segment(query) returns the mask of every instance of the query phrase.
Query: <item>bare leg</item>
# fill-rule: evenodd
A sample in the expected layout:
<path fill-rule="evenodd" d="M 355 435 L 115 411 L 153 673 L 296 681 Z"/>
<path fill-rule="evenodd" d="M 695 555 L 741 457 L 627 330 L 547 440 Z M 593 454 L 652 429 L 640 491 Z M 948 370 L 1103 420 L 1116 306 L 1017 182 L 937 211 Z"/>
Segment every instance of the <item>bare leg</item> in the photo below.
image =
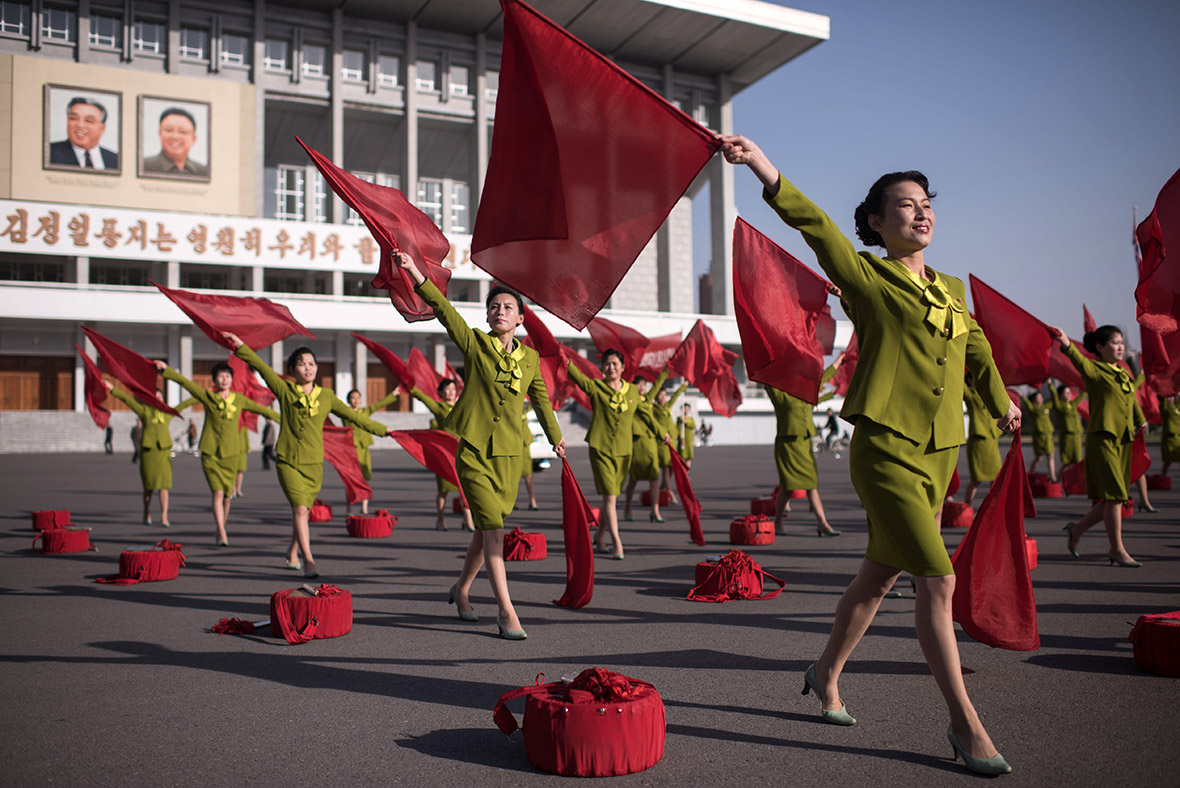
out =
<path fill-rule="evenodd" d="M 1055 455 L 1052 454 L 1047 455 L 1048 461 L 1049 476 L 1053 481 L 1057 481 L 1057 477 L 1055 459 Z"/>
<path fill-rule="evenodd" d="M 1140 500 L 1137 507 L 1141 510 L 1153 513 L 1157 511 L 1152 505 L 1149 499 L 1146 474 L 1140 476 L 1137 481 L 1137 485 L 1140 496 Z"/>
<path fill-rule="evenodd" d="M 236 484 L 234 494 L 236 496 L 243 496 L 242 487 L 244 477 L 244 473 L 238 472 L 236 478 Z"/>
<path fill-rule="evenodd" d="M 465 529 L 470 532 L 475 532 L 475 526 L 474 528 L 471 512 L 469 508 L 463 510 L 463 514 L 465 522 Z"/>
<path fill-rule="evenodd" d="M 228 496 L 220 489 L 212 493 L 212 506 L 215 523 L 215 531 L 216 540 L 220 541 L 227 538 L 225 529 L 228 500 Z"/>
<path fill-rule="evenodd" d="M 955 579 L 954 574 L 934 577 L 916 576 L 917 597 L 915 608 L 915 621 L 918 639 L 930 669 L 947 704 L 952 727 L 965 751 L 977 758 L 990 758 L 997 752 L 968 696 L 962 676 L 961 667 L 951 610 Z"/>
<path fill-rule="evenodd" d="M 661 490 L 667 490 L 670 494 L 670 501 L 673 505 L 679 503 L 672 484 L 672 475 L 670 466 L 661 467 Z"/>
<path fill-rule="evenodd" d="M 656 520 L 661 519 L 659 508 L 659 482 L 658 478 L 649 483 L 649 492 L 652 504 L 651 511 L 651 519 Z"/>
<path fill-rule="evenodd" d="M 362 514 L 369 514 L 369 509 L 368 505 L 369 503 L 369 499 L 365 499 L 361 501 L 362 510 Z"/>
<path fill-rule="evenodd" d="M 483 558 L 491 586 L 498 605 L 498 616 L 507 630 L 521 629 L 521 625 L 511 600 L 509 593 L 503 556 L 504 532 L 502 528 L 481 531 L 477 536 L 482 536 L 483 546 Z"/>
<path fill-rule="evenodd" d="M 782 524 L 785 514 L 789 509 L 788 502 L 793 491 L 784 489 L 780 486 L 776 500 L 775 528 L 777 533 L 785 533 Z"/>
<path fill-rule="evenodd" d="M 969 506 L 971 505 L 977 491 L 980 486 L 980 482 L 974 481 L 970 481 L 966 487 L 964 498 L 964 503 Z"/>
<path fill-rule="evenodd" d="M 687 470 L 691 470 L 692 464 L 692 459 L 690 458 L 688 458 L 684 460 Z"/>
<path fill-rule="evenodd" d="M 293 510 L 293 530 L 291 546 L 288 557 L 289 563 L 296 563 L 298 559 L 296 550 L 302 552 L 305 572 L 312 573 L 316 571 L 314 559 L 310 548 L 309 519 L 310 509 L 305 506 L 295 506 Z"/>
<path fill-rule="evenodd" d="M 159 494 L 161 505 L 161 525 L 169 525 L 169 513 L 170 491 L 166 489 L 159 490 Z"/>
<path fill-rule="evenodd" d="M 436 530 L 446 530 L 445 519 L 445 508 L 447 496 L 446 493 L 439 493 L 436 498 L 436 509 L 437 513 L 436 524 Z"/>
<path fill-rule="evenodd" d="M 1103 510 L 1102 514 L 1110 546 L 1110 554 L 1124 562 L 1133 560 L 1123 545 L 1121 533 L 1122 521 L 1122 503 L 1117 501 L 1103 501 L 1102 506 Z"/>
<path fill-rule="evenodd" d="M 832 532 L 834 530 L 827 521 L 822 503 L 817 489 L 807 491 L 808 499 L 816 518 L 817 524 L 817 530 L 821 531 Z"/>
<path fill-rule="evenodd" d="M 630 520 L 632 517 L 632 507 L 633 495 L 637 482 L 635 479 L 630 479 L 627 486 L 626 491 L 625 508 L 624 515 L 626 519 Z"/>
<path fill-rule="evenodd" d="M 478 532 L 473 534 L 466 552 L 460 577 L 455 587 L 456 604 L 459 610 L 472 610 L 469 600 L 470 589 L 473 582 L 484 562 L 483 543 L 482 533 Z"/>
<path fill-rule="evenodd" d="M 150 523 L 150 506 L 154 492 L 150 490 L 145 490 L 142 495 L 143 505 L 143 521 L 145 524 Z"/>
<path fill-rule="evenodd" d="M 536 509 L 537 505 L 535 495 L 535 489 L 532 475 L 523 477 L 528 495 L 529 505 L 530 509 Z"/>
<path fill-rule="evenodd" d="M 616 554 L 624 552 L 619 535 L 617 511 L 618 495 L 603 495 L 596 537 L 596 544 L 599 549 L 606 550 L 605 540 L 608 534 L 612 541 L 613 549 Z"/>

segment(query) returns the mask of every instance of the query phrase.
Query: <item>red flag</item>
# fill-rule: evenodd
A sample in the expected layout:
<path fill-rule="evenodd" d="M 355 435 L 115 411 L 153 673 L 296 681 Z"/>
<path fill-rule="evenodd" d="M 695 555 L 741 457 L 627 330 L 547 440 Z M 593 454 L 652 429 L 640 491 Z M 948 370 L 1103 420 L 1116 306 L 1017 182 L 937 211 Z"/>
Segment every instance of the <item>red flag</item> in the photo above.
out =
<path fill-rule="evenodd" d="M 462 489 L 455 467 L 455 457 L 458 446 L 458 438 L 441 430 L 403 430 L 391 432 L 391 436 L 416 460 L 438 476 Z"/>
<path fill-rule="evenodd" d="M 664 335 L 651 338 L 640 359 L 639 375 L 652 382 L 657 379 L 682 342 L 682 332 Z"/>
<path fill-rule="evenodd" d="M 692 487 L 687 467 L 680 455 L 674 447 L 669 446 L 673 473 L 678 494 L 690 525 L 690 537 L 695 544 L 703 547 L 706 543 L 701 526 L 700 517 L 702 508 Z"/>
<path fill-rule="evenodd" d="M 733 365 L 739 355 L 722 347 L 717 341 L 713 333 L 704 322 L 698 319 L 696 323 L 670 361 L 668 366 L 705 394 L 715 412 L 722 416 L 731 417 L 742 401 L 741 391 L 733 372 Z"/>
<path fill-rule="evenodd" d="M 352 504 L 373 498 L 373 490 L 363 477 L 354 442 L 352 426 L 335 426 L 325 423 L 323 431 L 325 458 L 336 470 L 345 486 L 348 503 Z"/>
<path fill-rule="evenodd" d="M 562 346 L 555 338 L 548 328 L 532 309 L 525 305 L 523 314 L 524 320 L 523 324 L 527 334 L 524 342 L 537 350 L 539 357 L 539 364 L 553 410 L 558 410 L 569 395 L 569 389 L 572 385 L 569 380 L 566 367 L 567 363 L 562 353 Z"/>
<path fill-rule="evenodd" d="M 990 343 L 994 361 L 1004 383 L 1009 386 L 1023 384 L 1038 386 L 1049 377 L 1049 362 L 1052 345 L 1056 343 L 1045 324 L 973 275 L 969 278 L 976 319 Z"/>
<path fill-rule="evenodd" d="M 522 2 L 502 0 L 504 24 L 500 77 L 490 158 L 472 243 L 474 263 L 580 330 L 603 306 L 691 182 L 720 146 L 717 137 L 645 85 Z"/>
<path fill-rule="evenodd" d="M 1061 349 L 1060 344 L 1054 340 L 1051 344 L 1048 365 L 1049 376 L 1078 390 L 1085 390 L 1084 381 L 1077 369 Z M 1071 343 L 1086 357 L 1093 358 L 1092 354 L 1085 350 L 1082 343 L 1071 339 Z"/>
<path fill-rule="evenodd" d="M 163 412 L 178 416 L 179 414 L 156 396 L 156 387 L 158 370 L 152 361 L 130 349 L 115 342 L 83 325 L 82 329 L 94 345 L 109 374 L 125 386 L 128 392 L 146 404 Z"/>
<path fill-rule="evenodd" d="M 75 342 L 75 346 L 84 364 L 84 386 L 86 406 L 96 425 L 101 429 L 106 429 L 110 419 L 110 411 L 104 407 L 104 403 L 109 394 L 103 382 L 102 375 L 94 361 Z"/>
<path fill-rule="evenodd" d="M 843 396 L 847 393 L 858 359 L 858 342 L 857 335 L 853 332 L 847 346 L 841 354 L 843 360 L 831 382 L 836 395 Z"/>
<path fill-rule="evenodd" d="M 736 319 L 749 378 L 776 388 L 813 405 L 817 403 L 823 364 L 824 349 L 817 335 L 817 326 L 828 296 L 826 281 L 749 224 L 738 217 L 733 231 L 733 294 Z"/>
<path fill-rule="evenodd" d="M 1089 311 L 1087 306 L 1083 303 L 1083 318 L 1084 332 L 1087 333 L 1095 331 L 1097 327 L 1097 324 Z"/>
<path fill-rule="evenodd" d="M 944 497 L 949 498 L 953 497 L 958 491 L 961 485 L 961 480 L 956 466 Z"/>
<path fill-rule="evenodd" d="M 645 351 L 651 340 L 634 329 L 601 317 L 594 317 L 586 326 L 600 354 L 611 348 L 621 351 L 625 359 L 624 376 L 628 378 L 638 374 Z"/>
<path fill-rule="evenodd" d="M 167 288 L 152 281 L 159 290 L 171 300 L 214 342 L 233 351 L 233 346 L 220 335 L 225 331 L 236 333 L 251 349 L 259 350 L 296 333 L 315 339 L 314 334 L 296 320 L 287 308 L 264 298 L 212 295 Z"/>
<path fill-rule="evenodd" d="M 1130 482 L 1132 484 L 1136 483 L 1141 476 L 1143 476 L 1150 467 L 1152 463 L 1150 456 L 1146 447 L 1144 431 L 1140 431 L 1133 440 Z"/>
<path fill-rule="evenodd" d="M 228 363 L 233 371 L 233 381 L 231 385 L 231 391 L 239 392 L 254 401 L 262 405 L 270 405 L 275 399 L 275 395 L 264 385 L 259 382 L 252 368 L 235 354 L 231 353 L 228 358 Z M 244 425 L 253 432 L 258 432 L 258 414 L 249 411 L 243 410 L 240 417 L 240 425 Z"/>
<path fill-rule="evenodd" d="M 601 369 L 588 359 L 582 356 L 569 346 L 562 344 L 561 349 L 563 359 L 568 362 L 572 361 L 584 374 L 593 379 L 600 379 L 604 377 Z M 588 396 L 577 386 L 570 381 L 565 394 L 579 403 L 584 409 L 590 410 L 592 406 Z"/>
<path fill-rule="evenodd" d="M 443 379 L 443 375 L 438 372 L 417 347 L 412 347 L 407 360 L 407 367 L 417 386 L 426 394 L 437 401 L 441 401 L 436 390 Z"/>
<path fill-rule="evenodd" d="M 352 336 L 366 346 L 397 379 L 403 390 L 408 394 L 416 385 L 414 377 L 410 372 L 406 364 L 394 353 L 384 346 L 362 335 L 352 332 Z"/>
<path fill-rule="evenodd" d="M 1136 230 L 1136 238 L 1142 255 L 1139 270 L 1139 281 L 1135 293 L 1137 308 L 1137 320 L 1143 325 L 1164 335 L 1175 333 L 1180 327 L 1180 250 L 1180 207 L 1180 169 L 1167 182 L 1159 193 L 1152 211 Z M 1167 259 L 1168 249 L 1172 249 L 1172 259 Z"/>
<path fill-rule="evenodd" d="M 387 290 L 392 304 L 408 322 L 433 319 L 433 311 L 414 291 L 409 274 L 392 264 L 392 252 L 401 250 L 414 259 L 422 272 L 445 296 L 451 272 L 440 264 L 450 251 L 449 242 L 432 220 L 405 197 L 400 190 L 367 182 L 335 166 L 331 161 L 296 137 L 296 141 L 305 149 L 334 192 L 358 213 L 380 248 L 380 267 L 371 284 L 374 288 Z"/>
<path fill-rule="evenodd" d="M 1016 651 L 1032 651 L 1040 648 L 1036 606 L 1025 544 L 1024 517 L 1036 517 L 1017 430 L 999 473 L 977 513 L 971 528 L 960 543 L 952 559 L 955 570 L 956 582 L 952 605 L 954 618 L 973 639 L 991 646 Z"/>
<path fill-rule="evenodd" d="M 833 352 L 836 332 L 836 321 L 831 312 L 830 304 L 825 303 L 816 324 L 816 336 L 821 345 L 824 355 L 828 355 Z"/>
<path fill-rule="evenodd" d="M 444 364 L 444 366 L 446 377 L 455 383 L 457 395 L 461 394 L 464 388 L 464 382 L 462 378 L 447 360 Z"/>
<path fill-rule="evenodd" d="M 566 587 L 562 596 L 553 602 L 557 605 L 578 609 L 586 605 L 592 600 L 594 580 L 594 564 L 590 533 L 594 520 L 591 509 L 582 492 L 569 462 L 563 461 L 561 485 L 563 509 L 563 527 L 567 569 Z"/>

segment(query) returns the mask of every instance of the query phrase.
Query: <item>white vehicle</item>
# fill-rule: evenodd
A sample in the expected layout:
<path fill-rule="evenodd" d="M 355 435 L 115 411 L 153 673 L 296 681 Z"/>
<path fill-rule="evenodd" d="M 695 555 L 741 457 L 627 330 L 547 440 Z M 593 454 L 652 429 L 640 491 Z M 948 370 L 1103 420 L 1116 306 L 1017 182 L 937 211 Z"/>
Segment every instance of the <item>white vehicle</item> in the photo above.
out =
<path fill-rule="evenodd" d="M 527 419 L 532 438 L 529 449 L 534 472 L 550 468 L 551 460 L 557 457 L 544 432 L 534 411 L 530 408 L 527 414 Z"/>

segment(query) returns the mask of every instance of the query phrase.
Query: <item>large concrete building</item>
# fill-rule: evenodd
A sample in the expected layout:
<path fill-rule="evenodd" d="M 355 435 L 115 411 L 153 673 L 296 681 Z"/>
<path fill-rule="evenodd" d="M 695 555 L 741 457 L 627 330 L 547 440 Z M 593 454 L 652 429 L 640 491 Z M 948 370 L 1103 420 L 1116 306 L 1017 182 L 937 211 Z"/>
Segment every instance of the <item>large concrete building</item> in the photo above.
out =
<path fill-rule="evenodd" d="M 416 345 L 437 363 L 460 361 L 435 322 L 406 324 L 369 282 L 377 266 L 376 247 L 358 218 L 332 194 L 295 140 L 296 135 L 359 177 L 400 188 L 437 222 L 451 242 L 451 296 L 471 323 L 479 325 L 490 278 L 470 262 L 470 239 L 488 158 L 498 84 L 501 20 L 498 0 L 247 0 L 193 1 L 1 0 L 0 5 L 0 300 L 0 450 L 19 448 L 22 424 L 33 424 L 41 436 L 77 434 L 85 423 L 82 365 L 73 343 L 87 347 L 79 326 L 87 325 L 200 381 L 225 354 L 150 284 L 268 297 L 287 306 L 311 332 L 325 382 L 341 393 L 355 387 L 375 400 L 394 384 L 349 332 L 363 332 L 403 355 Z M 756 0 L 533 0 L 536 8 L 608 56 L 712 130 L 731 132 L 735 94 L 827 38 L 828 18 Z M 717 159 L 706 168 L 641 256 L 603 315 L 655 337 L 689 329 L 698 316 L 693 254 L 694 216 L 707 216 L 711 244 L 709 300 L 719 313 L 731 310 L 729 242 L 736 213 L 732 170 Z M 707 320 L 724 344 L 738 346 L 734 320 L 721 313 Z M 588 336 L 547 317 L 558 339 L 588 349 Z M 276 366 L 284 356 L 281 342 L 268 351 Z"/>

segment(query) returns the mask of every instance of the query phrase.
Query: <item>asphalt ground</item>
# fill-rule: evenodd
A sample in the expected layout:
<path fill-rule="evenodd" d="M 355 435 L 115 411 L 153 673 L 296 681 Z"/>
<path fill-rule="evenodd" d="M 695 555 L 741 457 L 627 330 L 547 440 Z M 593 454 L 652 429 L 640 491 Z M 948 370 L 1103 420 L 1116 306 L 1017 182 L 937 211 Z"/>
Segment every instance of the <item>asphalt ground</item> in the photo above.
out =
<path fill-rule="evenodd" d="M 867 541 L 864 518 L 848 480 L 846 459 L 819 457 L 821 491 L 838 539 L 817 539 L 804 502 L 796 502 L 788 536 L 747 551 L 788 585 L 776 600 L 704 604 L 685 601 L 699 559 L 728 550 L 728 521 L 775 485 L 770 447 L 713 447 L 699 450 L 693 472 L 709 545 L 691 545 L 682 511 L 668 507 L 668 523 L 624 522 L 625 561 L 598 561 L 593 602 L 578 611 L 553 606 L 564 587 L 558 468 L 536 475 L 541 511 L 514 513 L 509 522 L 548 535 L 548 559 L 508 565 L 511 591 L 529 640 L 515 643 L 496 638 L 494 601 L 482 576 L 473 589 L 479 624 L 462 623 L 445 601 L 468 539 L 452 514 L 447 533 L 433 530 L 433 478 L 402 452 L 374 452 L 376 502 L 401 517 L 391 539 L 351 540 L 343 527 L 341 482 L 328 470 L 324 497 L 337 509 L 334 523 L 312 526 L 321 578 L 353 592 L 356 622 L 349 636 L 294 646 L 268 635 L 217 636 L 208 629 L 223 616 L 265 620 L 271 593 L 303 582 L 283 566 L 290 516 L 274 476 L 251 454 L 245 497 L 233 503 L 229 548 L 215 548 L 208 493 L 196 458 L 177 456 L 170 530 L 140 524 L 139 476 L 128 455 L 0 455 L 5 505 L 0 530 L 0 784 L 105 786 L 368 785 L 550 785 L 562 780 L 530 765 L 522 743 L 511 741 L 492 725 L 492 708 L 503 691 L 599 665 L 655 684 L 667 705 L 665 758 L 651 770 L 613 780 L 630 785 L 944 785 L 978 779 L 948 757 L 947 714 L 913 635 L 913 593 L 886 602 L 842 678 L 842 694 L 859 723 L 850 729 L 822 724 L 814 696 L 801 697 L 802 673 L 823 648 L 838 597 L 855 572 Z M 993 649 L 958 634 L 967 686 L 994 740 L 1014 769 L 1005 785 L 1175 785 L 1180 766 L 1180 680 L 1142 673 L 1133 662 L 1127 635 L 1139 614 L 1180 609 L 1180 489 L 1152 495 L 1160 515 L 1137 513 L 1125 523 L 1126 546 L 1145 566 L 1137 570 L 1109 567 L 1100 529 L 1085 536 L 1082 561 L 1067 555 L 1060 528 L 1087 508 L 1080 498 L 1039 501 L 1039 517 L 1026 525 L 1041 547 L 1034 574 L 1042 648 L 1030 654 Z M 189 564 L 175 581 L 119 587 L 95 584 L 95 577 L 116 573 L 120 550 L 166 538 L 183 543 Z M 31 510 L 69 508 L 75 524 L 91 527 L 98 552 L 48 557 L 29 551 Z M 593 490 L 586 450 L 569 452 L 583 487 Z M 945 534 L 951 550 L 963 532 Z"/>

